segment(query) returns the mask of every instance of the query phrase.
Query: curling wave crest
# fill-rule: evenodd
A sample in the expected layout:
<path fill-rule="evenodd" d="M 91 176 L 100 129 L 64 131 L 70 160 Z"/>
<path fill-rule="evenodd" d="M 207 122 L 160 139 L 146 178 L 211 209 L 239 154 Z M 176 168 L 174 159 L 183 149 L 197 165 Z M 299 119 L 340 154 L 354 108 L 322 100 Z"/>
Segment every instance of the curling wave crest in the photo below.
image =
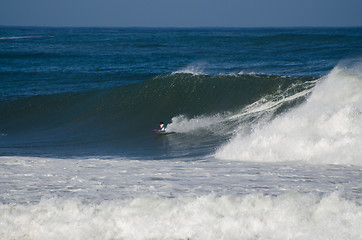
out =
<path fill-rule="evenodd" d="M 217 158 L 234 160 L 267 162 L 290 161 L 306 161 L 312 163 L 353 164 L 361 164 L 362 148 L 362 75 L 360 70 L 361 64 L 356 64 L 351 67 L 336 66 L 330 74 L 320 80 L 304 103 L 266 122 L 261 121 L 253 127 L 252 131 L 247 133 L 243 130 L 246 126 L 241 126 L 233 138 L 219 149 L 215 154 Z"/>

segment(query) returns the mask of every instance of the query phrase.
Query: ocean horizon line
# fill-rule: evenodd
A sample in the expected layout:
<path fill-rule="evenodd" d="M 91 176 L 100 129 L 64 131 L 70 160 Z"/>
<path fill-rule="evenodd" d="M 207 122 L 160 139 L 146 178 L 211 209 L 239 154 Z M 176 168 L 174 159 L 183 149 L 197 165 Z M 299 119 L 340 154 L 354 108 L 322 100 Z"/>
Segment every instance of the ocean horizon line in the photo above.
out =
<path fill-rule="evenodd" d="M 66 26 L 68 25 L 60 26 L 56 26 L 48 25 L 50 26 L 43 25 L 45 26 L 35 25 L 0 25 L 0 27 L 5 28 L 86 28 L 97 28 L 108 29 L 106 28 L 113 29 L 224 29 L 222 30 L 229 29 L 349 29 L 362 28 L 362 25 L 358 26 L 307 26 L 309 25 L 303 26 L 91 26 L 93 25 L 85 26 Z"/>

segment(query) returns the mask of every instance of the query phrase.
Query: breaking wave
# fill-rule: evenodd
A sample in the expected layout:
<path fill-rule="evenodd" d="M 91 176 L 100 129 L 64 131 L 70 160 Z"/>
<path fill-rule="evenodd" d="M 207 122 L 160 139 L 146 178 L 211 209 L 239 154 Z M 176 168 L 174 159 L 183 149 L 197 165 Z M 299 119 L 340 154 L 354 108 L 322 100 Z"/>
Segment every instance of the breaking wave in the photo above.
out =
<path fill-rule="evenodd" d="M 255 124 L 250 132 L 243 131 L 249 124 L 242 124 L 233 138 L 216 152 L 216 157 L 223 159 L 230 159 L 248 161 L 274 162 L 281 161 L 305 161 L 313 163 L 361 164 L 362 146 L 362 77 L 360 63 L 352 66 L 338 66 L 328 75 L 322 78 L 313 89 L 311 94 L 304 103 L 289 110 L 266 122 L 260 121 Z"/>
<path fill-rule="evenodd" d="M 252 111 L 256 112 L 266 108 L 278 107 L 282 105 L 286 108 L 293 107 L 299 101 L 283 101 L 289 97 L 300 94 L 302 99 L 305 92 L 315 84 L 315 79 L 311 77 L 290 77 L 267 75 L 219 75 L 215 76 L 180 73 L 175 73 L 170 75 L 160 76 L 141 83 L 102 90 L 97 90 L 86 92 L 43 95 L 0 102 L 0 110 L 3 114 L 0 120 L 1 127 L 0 132 L 7 134 L 0 147 L 9 150 L 9 155 L 14 147 L 21 150 L 24 145 L 28 149 L 46 147 L 50 150 L 52 146 L 91 146 L 92 152 L 98 145 L 117 149 L 132 146 L 136 143 L 141 147 L 150 147 L 150 133 L 152 129 L 157 127 L 159 120 L 168 123 L 168 129 L 178 133 L 193 134 L 201 131 L 208 143 L 212 142 L 210 150 L 226 140 L 235 130 L 241 121 L 251 121 L 250 115 L 248 120 L 238 115 Z M 224 136 L 224 138 L 213 139 L 214 135 Z M 193 142 L 202 142 L 199 138 Z M 289 107 L 283 103 L 289 102 Z M 182 151 L 188 151 L 186 146 Z M 186 140 L 182 145 L 187 146 Z M 271 106 L 266 105 L 273 102 Z"/>
<path fill-rule="evenodd" d="M 140 152 L 147 157 L 164 156 L 175 157 L 189 154 L 212 155 L 219 159 L 266 162 L 297 161 L 321 164 L 361 164 L 362 146 L 362 78 L 360 63 L 338 65 L 328 75 L 318 79 L 311 77 L 293 77 L 251 74 L 225 75 L 215 75 L 179 73 L 156 77 L 142 83 L 86 92 L 43 95 L 0 102 L 0 110 L 3 114 L 0 120 L 1 141 L 0 146 L 7 155 L 18 155 L 21 150 L 28 154 L 35 149 L 44 152 L 57 150 L 57 154 L 82 152 L 86 155 L 112 155 L 121 152 L 125 156 L 138 156 Z M 176 134 L 155 141 L 151 130 L 157 127 L 160 120 L 167 124 L 167 130 Z"/>

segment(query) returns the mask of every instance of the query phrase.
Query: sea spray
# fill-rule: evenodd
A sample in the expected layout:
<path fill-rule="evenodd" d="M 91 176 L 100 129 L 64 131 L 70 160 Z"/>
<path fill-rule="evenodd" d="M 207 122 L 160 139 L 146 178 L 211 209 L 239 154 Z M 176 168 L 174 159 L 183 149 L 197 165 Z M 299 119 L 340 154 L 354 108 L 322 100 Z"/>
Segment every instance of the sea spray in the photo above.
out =
<path fill-rule="evenodd" d="M 199 130 L 206 129 L 211 130 L 211 132 L 213 128 L 221 128 L 219 127 L 221 126 L 217 124 L 222 124 L 223 121 L 225 121 L 223 117 L 218 114 L 217 114 L 213 116 L 198 116 L 190 119 L 183 115 L 178 116 L 174 117 L 171 119 L 171 123 L 167 126 L 167 131 L 170 131 L 180 133 L 194 133 Z M 219 126 L 214 126 L 217 125 Z"/>
<path fill-rule="evenodd" d="M 205 72 L 205 67 L 207 64 L 208 63 L 199 61 L 192 64 L 190 64 L 183 68 L 179 70 L 173 72 L 172 74 L 191 74 L 196 76 L 197 75 L 207 75 Z"/>
<path fill-rule="evenodd" d="M 266 121 L 266 115 L 271 118 L 279 112 L 287 111 L 292 106 L 297 105 L 304 101 L 311 92 L 317 80 L 310 81 L 298 81 L 287 86 L 287 87 L 281 85 L 275 87 L 276 91 L 264 95 L 258 100 L 244 107 L 241 105 L 233 111 L 225 111 L 222 113 L 211 115 L 201 115 L 190 118 L 184 115 L 181 115 L 173 117 L 168 125 L 167 129 L 172 132 L 193 134 L 198 133 L 201 131 L 207 131 L 213 134 L 227 136 L 246 125 L 252 126 L 256 121 Z M 257 81 L 260 76 L 255 76 Z"/>
<path fill-rule="evenodd" d="M 247 161 L 260 161 L 264 162 L 285 161 L 299 161 L 301 160 L 313 163 L 330 163 L 353 164 L 360 164 L 362 152 L 362 125 L 360 124 L 362 120 L 362 75 L 348 69 L 342 69 L 337 66 L 330 74 L 320 80 L 310 96 L 304 104 L 276 117 L 275 119 L 263 125 L 255 126 L 253 132 L 249 134 L 238 134 L 216 152 L 216 157 L 223 159 L 231 159 Z"/>

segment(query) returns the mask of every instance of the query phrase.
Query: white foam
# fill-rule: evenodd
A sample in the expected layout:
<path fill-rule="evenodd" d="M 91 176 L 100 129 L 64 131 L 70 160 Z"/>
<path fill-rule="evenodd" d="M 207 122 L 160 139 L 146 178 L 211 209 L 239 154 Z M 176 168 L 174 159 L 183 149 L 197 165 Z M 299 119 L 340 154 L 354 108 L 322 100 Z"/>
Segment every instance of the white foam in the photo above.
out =
<path fill-rule="evenodd" d="M 251 114 L 269 111 L 273 111 L 275 110 L 284 103 L 292 101 L 306 96 L 310 94 L 312 90 L 308 87 L 307 89 L 297 93 L 290 95 L 286 95 L 286 93 L 276 94 L 278 95 L 274 97 L 270 96 L 264 97 L 257 101 L 245 107 L 241 112 L 242 113 L 237 113 L 229 117 L 229 119 L 237 119 L 243 116 L 249 115 Z M 312 81 L 307 84 L 309 87 L 310 85 L 315 83 L 315 81 Z M 285 92 L 287 92 L 291 89 L 295 87 L 293 85 L 292 87 L 286 90 Z"/>
<path fill-rule="evenodd" d="M 190 119 L 183 115 L 180 115 L 172 118 L 172 122 L 171 123 L 167 125 L 167 131 L 169 131 L 181 133 L 193 132 L 200 129 L 209 129 L 214 125 L 220 123 L 225 120 L 221 115 L 217 114 L 218 115 L 208 116 L 198 116 Z"/>
<path fill-rule="evenodd" d="M 318 239 L 360 239 L 362 235 L 362 206 L 356 202 L 342 198 L 336 193 L 324 197 L 308 194 L 295 194 L 291 193 L 277 197 L 273 197 L 257 194 L 251 194 L 241 197 L 222 196 L 218 197 L 211 195 L 201 197 L 164 199 L 150 196 L 118 201 L 106 201 L 96 204 L 76 198 L 65 199 L 61 198 L 44 199 L 37 204 L 13 205 L 7 205 L 1 204 L 0 235 L 4 240 L 17 239 L 76 239 L 80 240 L 101 239 L 244 239 L 268 239 L 272 240 L 295 239 L 303 240 Z"/>
<path fill-rule="evenodd" d="M 18 239 L 181 239 L 316 239 L 358 239 L 362 234 L 360 224 L 362 220 L 360 167 L 352 166 L 288 164 L 280 163 L 254 163 L 234 161 L 220 161 L 210 158 L 192 161 L 179 159 L 146 161 L 113 157 L 75 158 L 58 159 L 52 158 L 1 156 L 0 161 L 0 238 L 5 240 Z"/>
<path fill-rule="evenodd" d="M 190 64 L 186 66 L 186 67 L 176 71 L 171 74 L 180 74 L 184 73 L 184 74 L 201 75 L 207 75 L 204 73 L 205 63 L 203 62 L 195 62 L 197 63 Z"/>
<path fill-rule="evenodd" d="M 70 158 L 64 159 L 8 156 L 10 157 L 0 157 L 0 202 L 7 203 L 14 202 L 18 203 L 37 202 L 43 197 L 52 198 L 58 196 L 65 198 L 74 197 L 100 202 L 106 199 L 121 199 L 139 197 L 147 195 L 156 195 L 162 197 L 189 197 L 206 195 L 213 193 L 220 195 L 228 195 L 254 193 L 261 193 L 271 195 L 280 195 L 284 193 L 297 190 L 301 192 L 318 192 L 329 193 L 343 188 L 343 193 L 360 199 L 362 195 L 360 172 L 360 167 L 332 166 L 322 166 L 273 163 L 254 163 L 234 161 L 219 161 L 209 157 L 195 161 L 195 158 L 146 161 L 114 157 L 90 158 Z"/>
<path fill-rule="evenodd" d="M 274 96 L 267 96 L 247 106 L 239 112 L 229 113 L 231 112 L 226 112 L 222 114 L 217 114 L 209 116 L 198 116 L 191 118 L 181 115 L 172 118 L 171 123 L 167 125 L 167 130 L 170 131 L 180 133 L 192 133 L 201 129 L 205 130 L 209 130 L 211 132 L 224 135 L 233 132 L 238 122 L 242 121 L 252 115 L 261 113 L 262 114 L 273 111 L 284 103 L 288 102 L 307 96 L 311 91 L 311 86 L 315 84 L 315 81 L 312 81 L 305 84 L 304 85 L 305 90 L 296 93 L 291 95 L 287 93 L 296 87 L 294 85 L 289 88 L 283 92 L 278 93 Z"/>
<path fill-rule="evenodd" d="M 358 67 L 354 66 L 353 68 L 346 68 L 336 67 L 329 75 L 322 79 L 313 90 L 306 103 L 279 117 L 266 124 L 261 124 L 255 127 L 251 134 L 246 134 L 241 131 L 228 143 L 216 152 L 216 157 L 223 159 L 229 159 L 247 161 L 277 162 L 278 161 L 306 161 L 316 163 L 362 164 L 362 123 L 362 74 L 358 71 Z M 257 109 L 259 112 L 265 109 Z"/>

